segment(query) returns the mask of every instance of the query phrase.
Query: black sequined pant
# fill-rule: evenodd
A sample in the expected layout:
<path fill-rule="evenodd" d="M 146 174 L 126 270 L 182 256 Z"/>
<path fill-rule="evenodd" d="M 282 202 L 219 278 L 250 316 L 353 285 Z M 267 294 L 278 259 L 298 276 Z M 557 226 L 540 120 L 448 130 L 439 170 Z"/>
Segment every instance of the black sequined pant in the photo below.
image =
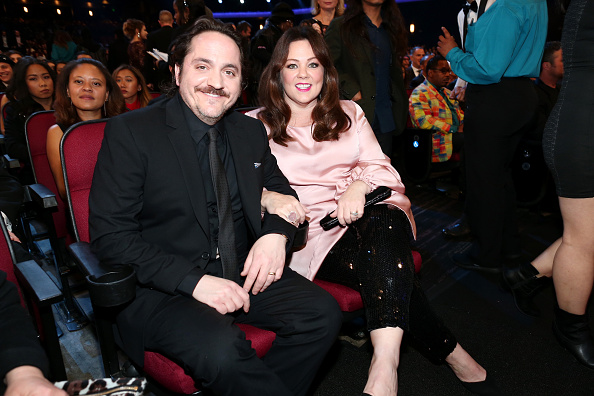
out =
<path fill-rule="evenodd" d="M 453 351 L 457 343 L 455 338 L 432 309 L 414 272 L 414 263 L 409 242 L 411 233 L 410 224 L 405 214 L 397 208 L 383 204 L 367 207 L 362 218 L 350 225 L 344 236 L 331 249 L 316 276 L 321 279 L 345 285 L 360 291 L 364 304 L 368 331 L 386 327 L 400 327 L 411 337 L 418 348 L 432 359 L 441 363 Z"/>

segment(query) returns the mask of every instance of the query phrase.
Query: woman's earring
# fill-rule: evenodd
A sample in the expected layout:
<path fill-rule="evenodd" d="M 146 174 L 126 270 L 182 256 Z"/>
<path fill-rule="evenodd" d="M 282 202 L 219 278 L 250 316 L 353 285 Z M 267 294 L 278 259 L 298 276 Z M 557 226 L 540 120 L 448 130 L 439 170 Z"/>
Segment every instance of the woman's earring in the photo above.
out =
<path fill-rule="evenodd" d="M 141 37 L 139 32 L 138 34 L 137 32 L 137 37 L 140 38 Z"/>

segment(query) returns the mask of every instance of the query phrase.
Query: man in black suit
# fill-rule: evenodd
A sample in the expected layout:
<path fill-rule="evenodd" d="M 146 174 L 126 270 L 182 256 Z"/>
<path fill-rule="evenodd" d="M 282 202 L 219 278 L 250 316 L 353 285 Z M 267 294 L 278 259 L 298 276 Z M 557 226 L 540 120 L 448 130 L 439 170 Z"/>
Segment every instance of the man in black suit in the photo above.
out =
<path fill-rule="evenodd" d="M 287 195 L 296 195 L 278 168 L 269 148 L 266 132 L 261 122 L 229 110 L 241 93 L 241 40 L 232 29 L 209 18 L 198 22 L 180 37 L 175 50 L 175 75 L 178 91 L 170 100 L 114 118 L 107 125 L 103 144 L 98 157 L 89 202 L 92 249 L 106 265 L 128 264 L 135 269 L 138 282 L 136 299 L 117 316 L 117 325 L 124 349 L 133 360 L 142 363 L 144 349 L 157 351 L 181 363 L 199 385 L 221 395 L 305 395 L 324 356 L 334 341 L 341 323 L 341 314 L 335 300 L 320 288 L 283 265 L 297 228 L 284 219 L 291 218 L 291 212 L 279 216 L 261 212 L 261 194 L 263 188 Z M 209 159 L 220 156 L 228 183 L 236 250 L 221 248 L 227 241 L 219 238 L 227 222 L 219 220 L 219 211 L 223 212 L 218 188 L 219 180 L 210 173 L 221 168 L 210 164 Z M 245 323 L 272 330 L 278 335 L 274 344 L 264 358 L 260 359 L 235 323 Z M 239 268 L 244 261 L 243 270 L 229 266 L 227 260 L 233 252 L 237 254 Z M 215 149 L 209 136 L 217 137 Z M 219 154 L 210 156 L 210 148 Z"/>
<path fill-rule="evenodd" d="M 174 20 L 170 11 L 166 10 L 162 10 L 159 14 L 159 21 L 160 29 L 149 33 L 146 43 L 146 49 L 150 51 L 156 49 L 167 54 L 172 40 L 174 30 L 173 25 Z M 160 68 L 157 62 L 151 58 L 152 62 L 152 67 L 150 67 L 150 76 L 148 76 L 149 82 L 153 84 L 154 90 L 158 91 L 163 84 L 171 81 L 171 74 L 167 67 Z"/>

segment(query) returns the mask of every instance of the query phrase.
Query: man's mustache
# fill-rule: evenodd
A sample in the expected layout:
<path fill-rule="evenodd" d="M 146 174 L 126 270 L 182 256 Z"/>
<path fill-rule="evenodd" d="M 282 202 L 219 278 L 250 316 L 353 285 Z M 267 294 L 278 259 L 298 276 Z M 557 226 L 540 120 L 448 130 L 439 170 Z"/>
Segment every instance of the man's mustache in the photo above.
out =
<path fill-rule="evenodd" d="M 195 87 L 195 92 L 201 92 L 207 94 L 221 96 L 226 97 L 230 97 L 229 93 L 227 92 L 223 89 L 207 88 L 201 87 Z"/>

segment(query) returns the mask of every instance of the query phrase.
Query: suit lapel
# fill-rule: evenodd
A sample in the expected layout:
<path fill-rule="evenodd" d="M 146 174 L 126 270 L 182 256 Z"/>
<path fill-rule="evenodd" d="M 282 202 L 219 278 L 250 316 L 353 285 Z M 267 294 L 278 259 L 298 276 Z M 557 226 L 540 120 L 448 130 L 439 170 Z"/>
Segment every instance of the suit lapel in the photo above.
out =
<path fill-rule="evenodd" d="M 256 165 L 254 162 L 254 156 L 249 154 L 255 151 L 252 149 L 253 141 L 250 137 L 250 132 L 243 127 L 238 121 L 238 115 L 232 114 L 225 117 L 225 130 L 228 135 L 229 143 L 233 157 L 237 179 L 238 187 L 241 199 L 244 215 L 253 232 L 258 235 L 261 228 L 260 205 L 260 200 L 262 193 L 262 184 L 257 182 L 258 178 L 256 174 Z"/>
<path fill-rule="evenodd" d="M 176 154 L 185 182 L 186 187 L 192 206 L 193 211 L 198 222 L 205 234 L 207 239 L 210 239 L 208 216 L 206 209 L 207 205 L 198 159 L 196 153 L 196 148 L 188 130 L 184 115 L 180 106 L 179 100 L 182 100 L 176 96 L 168 102 L 166 110 L 166 124 L 170 127 L 168 137 Z"/>

